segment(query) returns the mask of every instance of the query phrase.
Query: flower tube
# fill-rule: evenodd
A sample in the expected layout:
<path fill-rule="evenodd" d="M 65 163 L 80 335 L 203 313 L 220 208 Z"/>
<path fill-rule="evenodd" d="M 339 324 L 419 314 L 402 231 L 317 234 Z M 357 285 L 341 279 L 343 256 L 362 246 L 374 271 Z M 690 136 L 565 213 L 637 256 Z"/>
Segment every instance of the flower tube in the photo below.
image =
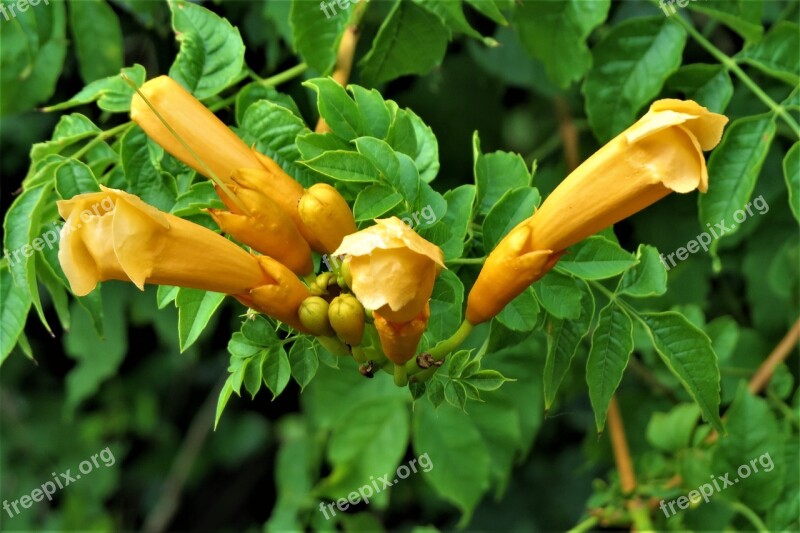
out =
<path fill-rule="evenodd" d="M 719 143 L 727 117 L 711 112 L 692 101 L 667 99 L 656 101 L 642 118 L 601 148 L 563 180 L 535 213 L 512 230 L 489 255 L 468 297 L 467 320 L 474 325 L 489 320 L 529 285 L 543 276 L 553 267 L 567 248 L 645 208 L 673 192 L 686 193 L 696 189 L 705 192 L 708 186 L 708 175 L 703 151 L 712 149 Z"/>

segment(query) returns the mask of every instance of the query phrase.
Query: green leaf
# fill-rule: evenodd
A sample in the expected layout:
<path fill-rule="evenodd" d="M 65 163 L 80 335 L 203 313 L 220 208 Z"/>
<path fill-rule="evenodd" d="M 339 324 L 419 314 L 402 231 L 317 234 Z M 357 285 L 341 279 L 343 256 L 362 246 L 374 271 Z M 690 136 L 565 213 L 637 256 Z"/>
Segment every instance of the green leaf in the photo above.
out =
<path fill-rule="evenodd" d="M 716 355 L 713 350 L 710 340 L 706 334 L 693 325 L 681 314 L 673 312 L 643 314 L 642 317 L 654 346 L 664 362 L 670 370 L 681 382 L 689 394 L 699 406 L 705 420 L 712 424 L 718 431 L 723 432 L 722 424 L 719 416 L 720 396 L 720 376 Z"/>
<path fill-rule="evenodd" d="M 797 23 L 784 20 L 774 25 L 764 37 L 754 45 L 744 49 L 737 57 L 746 63 L 757 66 L 762 70 L 794 87 L 800 83 L 800 27 Z"/>
<path fill-rule="evenodd" d="M 570 366 L 572 360 L 577 353 L 583 339 L 588 335 L 594 314 L 595 306 L 591 292 L 584 283 L 586 294 L 582 299 L 582 312 L 578 319 L 567 320 L 548 317 L 545 326 L 547 333 L 547 354 L 544 369 L 544 384 L 543 389 L 545 400 L 545 409 L 549 410 L 553 403 L 559 387 Z"/>
<path fill-rule="evenodd" d="M 765 114 L 737 119 L 727 129 L 721 143 L 713 152 L 708 162 L 709 184 L 708 193 L 699 196 L 699 216 L 703 226 L 721 223 L 726 227 L 727 232 L 719 228 L 720 237 L 737 232 L 738 225 L 734 221 L 734 211 L 743 210 L 753 191 L 759 174 L 776 131 L 775 115 Z M 719 243 L 715 238 L 710 248 L 715 251 Z"/>
<path fill-rule="evenodd" d="M 331 78 L 316 78 L 305 82 L 302 84 L 311 88 L 317 92 L 317 104 L 320 117 L 324 119 L 334 134 L 346 141 L 350 141 L 362 135 L 363 129 L 362 118 L 356 103 L 347 93 L 344 88 Z"/>
<path fill-rule="evenodd" d="M 25 111 L 49 99 L 53 94 L 63 66 L 67 48 L 65 2 L 52 2 L 51 5 L 17 12 L 12 18 L 5 17 L 0 24 L 0 91 L 0 116 Z"/>
<path fill-rule="evenodd" d="M 86 165 L 77 160 L 72 159 L 68 159 L 63 165 L 59 166 L 56 172 L 56 191 L 61 199 L 67 200 L 79 194 L 91 192 L 99 192 L 100 190 L 97 180 L 90 168 Z"/>
<path fill-rule="evenodd" d="M 0 299 L 3 303 L 0 307 L 0 366 L 4 362 L 16 344 L 18 339 L 23 332 L 26 320 L 31 304 L 31 299 L 28 290 L 15 284 L 9 268 L 2 266 L 0 270 Z"/>
<path fill-rule="evenodd" d="M 568 249 L 559 263 L 559 269 L 584 279 L 592 280 L 603 279 L 615 276 L 636 265 L 637 261 L 630 253 L 622 249 L 615 243 L 601 236 L 597 235 L 588 238 Z"/>
<path fill-rule="evenodd" d="M 298 149 L 302 159 L 308 160 L 318 156 L 327 151 L 343 150 L 344 151 L 352 150 L 351 145 L 332 133 L 325 133 L 321 134 L 312 132 L 297 136 L 295 140 Z"/>
<path fill-rule="evenodd" d="M 246 85 L 237 93 L 235 107 L 236 122 L 240 124 L 243 122 L 245 114 L 250 106 L 262 100 L 266 100 L 286 108 L 299 118 L 303 117 L 293 98 L 287 94 L 281 93 L 273 87 L 264 85 L 258 82 L 253 82 Z"/>
<path fill-rule="evenodd" d="M 234 392 L 232 384 L 232 378 L 230 375 L 225 382 L 219 394 L 215 415 L 214 428 L 215 431 L 217 427 L 224 409 L 228 402 L 232 393 Z"/>
<path fill-rule="evenodd" d="M 324 12 L 319 3 L 303 0 L 292 0 L 289 18 L 295 50 L 309 66 L 323 74 L 328 74 L 334 67 L 336 60 L 336 55 L 342 35 L 349 19 L 349 13 L 337 11 L 337 4 L 333 2 L 333 7 L 326 6 Z M 329 13 L 330 9 L 334 9 L 334 13 Z"/>
<path fill-rule="evenodd" d="M 528 170 L 522 157 L 518 154 L 500 151 L 487 154 L 481 152 L 480 141 L 477 131 L 473 135 L 474 174 L 477 190 L 477 214 L 487 215 L 491 209 L 508 190 L 521 187 L 531 186 L 532 176 Z"/>
<path fill-rule="evenodd" d="M 471 384 L 482 391 L 494 391 L 500 388 L 505 382 L 512 381 L 504 376 L 498 371 L 489 369 L 485 369 L 477 372 L 465 379 L 466 382 Z"/>
<path fill-rule="evenodd" d="M 461 257 L 464 251 L 464 243 L 469 225 L 471 221 L 472 209 L 476 193 L 475 185 L 462 185 L 446 192 L 443 196 L 447 203 L 447 210 L 442 222 L 449 229 L 450 237 L 447 242 L 440 245 L 446 260 L 453 259 Z"/>
<path fill-rule="evenodd" d="M 462 0 L 443 2 L 436 0 L 415 0 L 415 3 L 424 7 L 429 11 L 436 14 L 449 30 L 449 38 L 454 34 L 463 34 L 467 36 L 481 41 L 487 46 L 496 46 L 496 42 L 491 38 L 485 38 L 475 29 L 470 24 L 465 17 L 462 6 Z"/>
<path fill-rule="evenodd" d="M 689 4 L 690 9 L 703 13 L 716 20 L 728 26 L 748 41 L 757 41 L 763 33 L 763 28 L 760 23 L 762 19 L 764 9 L 762 0 L 703 0 L 701 1 L 694 1 Z"/>
<path fill-rule="evenodd" d="M 494 204 L 484 220 L 483 226 L 484 248 L 492 251 L 497 245 L 516 225 L 532 216 L 535 208 L 540 202 L 541 198 L 537 189 L 532 187 L 523 187 L 509 190 Z"/>
<path fill-rule="evenodd" d="M 360 117 L 360 122 L 363 135 L 374 137 L 380 139 L 385 139 L 389 133 L 389 129 L 392 123 L 394 117 L 392 112 L 380 93 L 375 89 L 368 90 L 358 85 L 349 85 L 348 88 L 352 94 Z"/>
<path fill-rule="evenodd" d="M 575 319 L 579 317 L 582 310 L 581 303 L 582 293 L 578 281 L 571 277 L 552 270 L 532 286 L 538 301 L 548 314 L 560 319 Z"/>
<path fill-rule="evenodd" d="M 467 411 L 465 409 L 467 398 L 466 388 L 459 382 L 450 380 L 445 383 L 444 392 L 444 396 L 447 403 L 463 411 Z"/>
<path fill-rule="evenodd" d="M 262 370 L 264 382 L 273 394 L 273 401 L 281 393 L 288 383 L 291 376 L 291 368 L 286 351 L 280 346 L 273 346 L 267 352 L 267 354 L 263 361 Z"/>
<path fill-rule="evenodd" d="M 140 65 L 136 63 L 133 67 L 122 68 L 122 73 L 92 82 L 87 85 L 71 98 L 64 102 L 43 108 L 43 111 L 49 112 L 61 110 L 97 101 L 97 106 L 102 110 L 114 113 L 127 113 L 130 109 L 130 105 L 134 90 L 121 76 L 125 75 L 139 87 L 146 81 L 146 70 Z"/>
<path fill-rule="evenodd" d="M 640 244 L 637 250 L 636 256 L 637 264 L 626 271 L 621 278 L 616 292 L 638 298 L 642 297 L 659 296 L 665 293 L 667 289 L 667 275 L 665 264 L 661 261 L 657 248 L 648 245 Z"/>
<path fill-rule="evenodd" d="M 430 301 L 430 307 L 431 315 L 426 333 L 436 342 L 446 339 L 456 331 L 461 323 L 462 306 L 464 295 L 464 287 L 459 277 L 449 270 L 444 270 L 435 282 Z"/>
<path fill-rule="evenodd" d="M 671 89 L 683 93 L 684 97 L 695 101 L 713 112 L 723 113 L 727 107 L 733 95 L 733 85 L 728 71 L 721 65 L 691 64 L 680 67 L 667 81 L 666 86 Z"/>
<path fill-rule="evenodd" d="M 147 203 L 161 210 L 168 212 L 174 204 L 177 194 L 174 178 L 165 173 L 157 166 L 151 153 L 151 149 L 155 146 L 141 129 L 137 127 L 128 131 L 122 139 L 122 144 L 120 154 L 122 165 L 128 185 L 127 191 L 138 196 Z M 155 151 L 161 151 L 158 147 Z"/>
<path fill-rule="evenodd" d="M 85 84 L 117 73 L 123 68 L 123 45 L 122 32 L 119 20 L 114 11 L 105 0 L 70 0 L 69 4 L 70 26 L 71 33 L 75 46 L 75 53 L 78 59 L 79 71 Z"/>
<path fill-rule="evenodd" d="M 399 0 L 395 4 L 386 19 L 382 24 L 373 42 L 370 50 L 360 62 L 362 76 L 371 85 L 376 85 L 396 78 L 403 75 L 413 74 L 422 75 L 427 73 L 442 61 L 447 47 L 448 31 L 438 16 L 408 0 Z"/>
<path fill-rule="evenodd" d="M 353 207 L 353 211 L 356 222 L 360 222 L 377 218 L 387 213 L 403 202 L 403 196 L 386 185 L 380 184 L 374 184 L 360 191 Z"/>
<path fill-rule="evenodd" d="M 416 146 L 414 150 L 405 150 L 401 147 L 395 148 L 413 158 L 421 178 L 424 182 L 428 183 L 434 180 L 440 168 L 438 145 L 438 141 L 431 128 L 422 121 L 423 120 L 410 109 L 396 110 L 394 126 L 401 122 L 408 122 L 413 130 L 415 142 Z M 396 129 L 392 133 L 397 134 Z"/>
<path fill-rule="evenodd" d="M 369 159 L 358 153 L 346 151 L 328 151 L 308 161 L 301 161 L 300 163 L 317 172 L 335 180 L 349 182 L 371 183 L 379 180 L 379 172 Z"/>
<path fill-rule="evenodd" d="M 224 294 L 188 288 L 180 288 L 176 298 L 176 304 L 178 308 L 179 324 L 179 336 L 181 354 L 194 343 L 207 326 L 213 315 L 224 299 Z"/>
<path fill-rule="evenodd" d="M 262 351 L 256 356 L 249 359 L 244 362 L 243 381 L 245 388 L 250 394 L 253 400 L 261 387 L 262 383 L 262 365 L 266 356 L 266 353 Z"/>
<path fill-rule="evenodd" d="M 302 119 L 296 115 L 284 105 L 264 100 L 260 100 L 247 108 L 241 123 L 242 135 L 243 139 L 247 144 L 252 145 L 260 152 L 267 155 L 271 158 L 289 174 L 305 186 L 310 186 L 314 181 L 307 169 L 296 162 L 300 157 L 300 153 L 295 143 L 295 138 L 300 135 L 307 134 L 309 131 Z"/>
<path fill-rule="evenodd" d="M 748 390 L 745 382 L 741 381 L 735 398 L 726 414 L 727 438 L 721 438 L 714 453 L 713 462 L 715 472 L 731 472 L 732 487 L 730 497 L 739 499 L 746 505 L 756 510 L 763 511 L 770 509 L 780 496 L 783 488 L 786 471 L 784 457 L 784 445 L 779 424 L 766 401 L 753 395 Z"/>
<path fill-rule="evenodd" d="M 647 425 L 646 436 L 649 443 L 657 449 L 673 453 L 688 448 L 691 444 L 691 437 L 700 415 L 700 411 L 697 405 L 693 403 L 686 403 L 675 406 L 667 413 L 655 412 Z"/>
<path fill-rule="evenodd" d="M 783 166 L 784 176 L 788 191 L 789 201 L 789 205 L 796 220 L 800 223 L 800 142 L 796 142 L 787 153 L 783 161 Z"/>
<path fill-rule="evenodd" d="M 292 375 L 301 388 L 301 392 L 305 387 L 314 377 L 319 367 L 319 359 L 315 351 L 311 349 L 311 343 L 304 338 L 294 342 L 288 354 L 289 361 Z"/>
<path fill-rule="evenodd" d="M 531 287 L 528 287 L 521 293 L 507 304 L 496 317 L 498 321 L 513 331 L 531 331 L 537 324 L 539 313 L 539 305 Z"/>
<path fill-rule="evenodd" d="M 27 189 L 16 198 L 7 212 L 4 221 L 4 229 L 5 233 L 4 246 L 20 259 L 10 263 L 11 271 L 15 283 L 22 289 L 27 291 L 42 323 L 49 332 L 51 331 L 44 314 L 38 290 L 35 271 L 34 250 L 31 244 L 38 235 L 41 228 L 42 213 L 46 205 L 53 200 L 51 193 L 52 185 L 45 185 L 35 188 Z"/>
<path fill-rule="evenodd" d="M 457 409 L 449 406 L 443 406 L 436 410 L 422 402 L 414 409 L 412 440 L 416 455 L 427 454 L 434 468 L 424 474 L 424 478 L 442 498 L 452 503 L 462 510 L 462 515 L 458 525 L 463 526 L 469 522 L 473 509 L 489 487 L 489 457 L 486 445 L 468 415 Z M 469 464 L 470 468 L 464 468 L 464 464 Z"/>
<path fill-rule="evenodd" d="M 470 6 L 495 22 L 501 25 L 508 25 L 508 22 L 498 6 L 498 2 L 495 0 L 465 0 Z"/>
<path fill-rule="evenodd" d="M 211 11 L 199 5 L 179 0 L 170 0 L 169 4 L 172 14 L 172 26 L 176 34 L 176 39 L 180 44 L 180 49 L 169 71 L 169 75 L 199 99 L 204 99 L 217 94 L 240 78 L 244 65 L 244 57 L 245 47 L 238 29 Z"/>
<path fill-rule="evenodd" d="M 601 142 L 606 142 L 633 123 L 640 109 L 658 95 L 665 80 L 680 66 L 686 35 L 684 30 L 666 17 L 633 18 L 618 24 L 594 49 L 594 65 L 587 75 L 583 88 L 586 101 L 586 111 L 593 130 Z"/>
<path fill-rule="evenodd" d="M 518 27 L 521 40 L 527 51 L 532 55 L 543 62 L 550 79 L 563 88 L 580 79 L 592 65 L 592 56 L 586 43 L 586 39 L 594 29 L 605 21 L 610 7 L 610 0 L 567 0 L 556 2 L 526 0 L 517 6 L 515 21 Z"/>
<path fill-rule="evenodd" d="M 427 383 L 427 395 L 434 408 L 438 408 L 445 400 L 444 393 L 444 387 L 443 382 L 437 379 L 433 379 Z"/>
<path fill-rule="evenodd" d="M 602 432 L 605 424 L 609 403 L 621 380 L 634 346 L 633 339 L 633 323 L 623 309 L 611 301 L 607 306 L 600 311 L 597 327 L 592 335 L 591 345 L 586 368 L 586 379 L 588 386 L 591 403 L 593 408 L 597 431 Z"/>

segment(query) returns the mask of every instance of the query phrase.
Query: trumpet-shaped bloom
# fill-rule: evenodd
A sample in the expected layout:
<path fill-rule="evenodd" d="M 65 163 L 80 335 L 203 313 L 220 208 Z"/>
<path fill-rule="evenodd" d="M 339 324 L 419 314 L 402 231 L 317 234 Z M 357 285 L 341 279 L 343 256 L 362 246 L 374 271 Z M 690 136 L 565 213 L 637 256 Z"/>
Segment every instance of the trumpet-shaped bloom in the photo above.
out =
<path fill-rule="evenodd" d="M 442 250 L 421 237 L 397 217 L 376 220 L 375 225 L 345 237 L 334 255 L 347 255 L 352 279 L 352 290 L 364 306 L 377 311 L 388 320 L 399 323 L 410 321 L 419 315 L 429 300 L 435 280 L 444 264 Z"/>
<path fill-rule="evenodd" d="M 694 102 L 668 99 L 655 102 L 642 118 L 595 153 L 575 170 L 559 185 L 534 214 L 511 231 L 489 256 L 468 298 L 467 319 L 473 324 L 489 320 L 531 283 L 539 279 L 553 267 L 565 249 L 609 226 L 634 214 L 673 192 L 686 193 L 696 189 L 705 192 L 708 186 L 708 175 L 703 150 L 710 150 L 719 143 L 727 118 L 711 112 Z"/>
<path fill-rule="evenodd" d="M 299 325 L 297 313 L 301 301 L 310 294 L 292 272 L 268 257 L 251 255 L 223 237 L 204 227 L 158 210 L 131 194 L 101 186 L 102 192 L 83 194 L 58 203 L 59 214 L 67 221 L 62 228 L 59 261 L 74 293 L 80 296 L 90 293 L 100 281 L 113 280 L 131 281 L 142 290 L 145 283 L 181 286 L 231 294 L 252 303 L 251 307 L 295 326 Z"/>
<path fill-rule="evenodd" d="M 376 311 L 374 315 L 374 325 L 379 335 L 383 352 L 394 363 L 400 365 L 404 364 L 416 354 L 418 344 L 427 327 L 430 316 L 430 307 L 427 302 L 421 312 L 410 321 L 399 323 L 388 320 Z"/>
<path fill-rule="evenodd" d="M 233 204 L 230 211 L 209 209 L 209 213 L 224 232 L 261 253 L 273 257 L 299 275 L 309 274 L 313 268 L 310 248 L 289 216 L 274 202 L 259 189 L 253 172 L 243 169 L 234 173 L 232 190 L 247 208 L 247 214 Z"/>

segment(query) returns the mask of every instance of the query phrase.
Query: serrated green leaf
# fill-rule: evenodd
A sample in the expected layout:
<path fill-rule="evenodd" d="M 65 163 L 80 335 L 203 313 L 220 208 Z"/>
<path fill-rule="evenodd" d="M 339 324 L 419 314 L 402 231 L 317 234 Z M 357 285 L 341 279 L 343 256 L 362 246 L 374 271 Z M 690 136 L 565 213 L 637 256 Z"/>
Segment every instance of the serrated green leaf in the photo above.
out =
<path fill-rule="evenodd" d="M 800 222 L 800 142 L 796 142 L 787 153 L 783 161 L 783 170 L 789 198 L 789 205 L 796 221 Z"/>
<path fill-rule="evenodd" d="M 267 352 L 267 354 L 263 361 L 262 370 L 263 378 L 264 382 L 273 394 L 273 401 L 282 392 L 288 383 L 291 376 L 291 367 L 286 352 L 282 346 L 273 346 Z"/>
<path fill-rule="evenodd" d="M 256 356 L 247 360 L 244 362 L 243 381 L 245 388 L 250 394 L 253 400 L 261 387 L 262 383 L 262 365 L 266 356 L 266 353 L 262 351 Z"/>
<path fill-rule="evenodd" d="M 427 383 L 427 395 L 434 408 L 438 408 L 445 400 L 444 393 L 444 384 L 439 380 L 434 378 Z"/>
<path fill-rule="evenodd" d="M 123 80 L 122 76 L 118 74 L 88 84 L 70 99 L 64 102 L 43 108 L 43 111 L 50 112 L 61 110 L 97 101 L 97 106 L 102 110 L 114 113 L 124 113 L 130 111 L 130 103 L 135 90 Z M 145 69 L 138 63 L 133 66 L 124 68 L 120 71 L 139 87 L 145 82 L 146 76 Z"/>
<path fill-rule="evenodd" d="M 52 184 L 24 190 L 14 201 L 6 213 L 4 221 L 4 245 L 16 259 L 9 264 L 14 281 L 19 287 L 28 292 L 40 320 L 47 330 L 51 331 L 44 314 L 36 279 L 34 253 L 32 242 L 38 235 L 41 228 L 41 217 L 45 206 L 53 200 L 51 194 Z"/>
<path fill-rule="evenodd" d="M 177 191 L 174 178 L 162 171 L 154 162 L 148 145 L 152 142 L 140 128 L 133 128 L 126 133 L 122 140 L 120 156 L 128 187 L 127 191 L 138 196 L 147 203 L 163 211 L 169 211 L 174 204 L 177 196 Z"/>
<path fill-rule="evenodd" d="M 470 350 L 460 350 L 447 356 L 447 375 L 454 378 L 459 377 L 466 366 L 470 359 Z"/>
<path fill-rule="evenodd" d="M 631 19 L 616 25 L 593 50 L 594 65 L 587 75 L 583 87 L 588 117 L 593 130 L 600 141 L 606 142 L 633 123 L 639 110 L 659 93 L 664 82 L 681 64 L 682 53 L 686 40 L 685 30 L 665 17 Z"/>
<path fill-rule="evenodd" d="M 699 196 L 699 217 L 703 226 L 721 223 L 728 229 L 724 233 L 720 227 L 720 238 L 737 232 L 738 225 L 734 220 L 734 211 L 743 210 L 753 191 L 759 174 L 776 131 L 775 115 L 765 114 L 741 118 L 735 121 L 728 127 L 719 146 L 713 152 L 708 162 L 709 184 L 708 193 Z M 716 250 L 719 240 L 715 239 L 711 245 L 711 250 Z"/>
<path fill-rule="evenodd" d="M 577 281 L 573 278 L 555 271 L 551 271 L 532 286 L 539 302 L 549 314 L 556 318 L 574 319 L 579 317 L 582 309 L 581 304 L 582 293 Z"/>
<path fill-rule="evenodd" d="M 499 372 L 491 369 L 485 369 L 476 372 L 467 378 L 465 378 L 467 383 L 471 384 L 481 391 L 494 391 L 500 388 L 506 381 L 514 381 L 508 379 Z"/>
<path fill-rule="evenodd" d="M 369 160 L 359 153 L 343 151 L 330 151 L 322 154 L 310 160 L 300 162 L 301 164 L 334 180 L 350 182 L 371 183 L 379 180 L 379 172 Z"/>
<path fill-rule="evenodd" d="M 594 314 L 595 303 L 587 286 L 586 293 L 581 299 L 582 311 L 578 319 L 567 320 L 548 317 L 545 326 L 547 333 L 547 354 L 544 369 L 544 387 L 545 409 L 550 409 L 553 403 L 559 387 L 570 366 L 572 360 L 578 351 L 582 340 L 588 335 Z"/>
<path fill-rule="evenodd" d="M 516 225 L 532 216 L 535 208 L 540 202 L 541 198 L 537 189 L 532 187 L 522 187 L 509 190 L 492 206 L 485 219 L 483 225 L 484 246 L 486 250 L 493 250 L 497 245 Z"/>
<path fill-rule="evenodd" d="M 358 85 L 349 85 L 348 88 L 352 94 L 360 117 L 360 122 L 363 135 L 370 136 L 379 139 L 386 139 L 393 119 L 393 114 L 380 93 L 375 89 L 368 90 Z"/>
<path fill-rule="evenodd" d="M 2 304 L 0 308 L 0 366 L 4 362 L 16 344 L 18 339 L 23 332 L 26 320 L 31 304 L 30 294 L 26 288 L 22 288 L 15 284 L 9 268 L 2 266 L 0 270 L 0 293 Z"/>
<path fill-rule="evenodd" d="M 389 14 L 382 24 L 373 42 L 370 50 L 360 62 L 362 77 L 373 86 L 393 79 L 403 75 L 414 74 L 420 75 L 425 74 L 442 61 L 446 50 L 448 35 L 448 31 L 439 17 L 410 1 L 401 0 L 396 2 Z"/>
<path fill-rule="evenodd" d="M 464 251 L 464 245 L 472 215 L 472 208 L 475 198 L 476 190 L 474 185 L 463 185 L 445 192 L 444 198 L 447 203 L 447 210 L 442 222 L 449 229 L 450 235 L 449 239 L 440 246 L 447 260 L 461 257 Z"/>
<path fill-rule="evenodd" d="M 425 473 L 425 480 L 432 485 L 439 495 L 463 511 L 459 525 L 464 526 L 469 522 L 472 511 L 489 486 L 489 456 L 484 441 L 468 415 L 457 409 L 446 405 L 436 410 L 421 402 L 414 412 L 412 439 L 416 455 L 427 454 L 433 467 L 430 471 Z M 471 468 L 463 468 L 463 464 L 469 464 Z"/>
<path fill-rule="evenodd" d="M 337 10 L 336 2 L 322 9 L 319 3 L 302 0 L 292 0 L 289 18 L 294 48 L 307 64 L 322 74 L 328 74 L 334 67 L 336 60 L 336 53 L 343 32 L 349 19 L 349 13 L 342 10 Z"/>
<path fill-rule="evenodd" d="M 435 281 L 430 300 L 430 307 L 431 315 L 425 336 L 430 336 L 434 343 L 446 339 L 456 331 L 461 323 L 462 307 L 464 295 L 464 286 L 459 277 L 449 270 L 444 270 Z"/>
<path fill-rule="evenodd" d="M 515 20 L 518 26 L 521 41 L 529 53 L 543 62 L 550 79 L 563 88 L 580 79 L 592 65 L 592 56 L 585 41 L 594 28 L 605 22 L 610 6 L 610 0 L 567 0 L 556 2 L 525 0 L 517 5 Z"/>
<path fill-rule="evenodd" d="M 81 77 L 85 84 L 118 73 L 123 66 L 123 45 L 122 32 L 119 20 L 114 11 L 105 0 L 71 0 L 69 4 L 70 28 Z"/>
<path fill-rule="evenodd" d="M 713 462 L 715 471 L 731 473 L 732 487 L 730 497 L 739 499 L 746 505 L 756 510 L 763 511 L 771 508 L 781 494 L 786 473 L 784 457 L 784 445 L 779 425 L 766 400 L 757 397 L 748 391 L 746 383 L 741 381 L 735 398 L 726 414 L 727 438 L 721 438 L 714 453 Z"/>
<path fill-rule="evenodd" d="M 620 383 L 634 346 L 633 339 L 633 325 L 629 316 L 614 302 L 610 302 L 607 306 L 600 311 L 598 323 L 592 336 L 591 345 L 586 368 L 586 379 L 588 386 L 591 403 L 593 408 L 597 431 L 602 432 L 604 427 L 609 404 L 612 397 Z"/>
<path fill-rule="evenodd" d="M 666 365 L 680 381 L 699 406 L 705 420 L 712 424 L 718 431 L 723 432 L 722 424 L 719 416 L 720 394 L 720 376 L 716 355 L 713 350 L 710 339 L 683 316 L 675 312 L 651 313 L 642 315 L 655 348 Z"/>
<path fill-rule="evenodd" d="M 532 288 L 528 287 L 505 306 L 497 316 L 497 320 L 505 326 L 513 331 L 530 331 L 537 325 L 540 308 Z"/>
<path fill-rule="evenodd" d="M 713 19 L 721 22 L 749 41 L 756 41 L 761 37 L 763 30 L 761 23 L 764 9 L 762 0 L 704 0 L 700 2 L 690 2 L 689 8 L 707 15 Z M 676 8 L 672 7 L 669 17 Z"/>
<path fill-rule="evenodd" d="M 635 265 L 637 261 L 632 255 L 613 242 L 601 236 L 592 236 L 568 249 L 558 264 L 560 270 L 565 271 L 578 277 L 589 280 L 605 279 L 619 274 Z"/>
<path fill-rule="evenodd" d="M 180 49 L 169 71 L 169 75 L 199 99 L 204 99 L 217 94 L 240 78 L 244 65 L 244 57 L 245 47 L 238 29 L 211 11 L 197 4 L 176 0 L 170 0 L 169 4 L 172 15 L 172 26 L 176 34 L 176 39 L 180 44 Z"/>
<path fill-rule="evenodd" d="M 467 392 L 464 386 L 460 382 L 451 380 L 445 384 L 444 391 L 444 396 L 447 403 L 465 412 L 465 408 L 467 399 Z"/>
<path fill-rule="evenodd" d="M 380 184 L 373 184 L 360 191 L 353 207 L 353 211 L 356 222 L 360 222 L 381 217 L 403 202 L 403 196 L 386 185 Z"/>
<path fill-rule="evenodd" d="M 522 157 L 518 154 L 500 151 L 487 154 L 482 153 L 478 133 L 474 132 L 473 139 L 474 173 L 477 193 L 477 214 L 487 215 L 491 209 L 509 189 L 531 186 L 532 177 Z"/>
<path fill-rule="evenodd" d="M 666 87 L 681 92 L 686 99 L 693 100 L 715 113 L 723 113 L 727 107 L 733 94 L 733 85 L 728 71 L 720 65 L 692 64 L 682 66 L 667 80 Z"/>
<path fill-rule="evenodd" d="M 616 292 L 635 297 L 642 297 L 659 296 L 665 293 L 667 289 L 667 273 L 664 262 L 662 262 L 657 249 L 648 245 L 640 244 L 637 250 L 636 257 L 638 263 L 626 271 L 621 278 Z"/>
<path fill-rule="evenodd" d="M 190 347 L 197 339 L 204 330 L 215 312 L 225 298 L 224 294 L 195 289 L 181 288 L 178 293 L 175 301 L 178 308 L 179 324 L 179 340 L 181 353 Z"/>
<path fill-rule="evenodd" d="M 364 128 L 361 115 L 355 102 L 347 93 L 344 88 L 331 78 L 316 78 L 305 82 L 302 85 L 311 88 L 317 92 L 317 104 L 320 117 L 324 119 L 334 134 L 346 141 L 350 141 L 362 135 Z"/>
<path fill-rule="evenodd" d="M 312 350 L 309 342 L 305 340 L 299 340 L 294 342 L 288 354 L 288 357 L 291 369 L 291 374 L 300 386 L 302 391 L 305 387 L 314 377 L 319 367 L 319 360 L 316 352 Z"/>
<path fill-rule="evenodd" d="M 55 188 L 60 198 L 66 200 L 83 193 L 96 192 L 100 191 L 98 181 L 89 167 L 79 161 L 72 159 L 68 159 L 64 164 L 58 167 L 55 175 L 56 179 Z"/>

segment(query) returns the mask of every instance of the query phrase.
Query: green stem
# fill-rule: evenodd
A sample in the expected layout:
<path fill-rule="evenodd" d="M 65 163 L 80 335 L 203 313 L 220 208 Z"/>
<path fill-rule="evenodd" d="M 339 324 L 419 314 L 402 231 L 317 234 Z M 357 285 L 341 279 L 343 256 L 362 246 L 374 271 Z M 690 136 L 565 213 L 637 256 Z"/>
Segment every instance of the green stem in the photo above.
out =
<path fill-rule="evenodd" d="M 393 376 L 394 376 L 394 383 L 399 387 L 405 387 L 408 383 L 408 378 L 407 371 L 405 365 L 399 364 L 395 364 Z"/>
<path fill-rule="evenodd" d="M 429 352 L 436 361 L 442 359 L 447 355 L 456 349 L 464 342 L 471 332 L 474 326 L 465 319 L 457 331 L 449 338 L 439 343 L 431 350 Z"/>
<path fill-rule="evenodd" d="M 479 264 L 479 265 L 484 263 L 486 259 L 486 256 L 478 258 L 464 258 L 454 259 L 446 262 L 449 265 L 474 264 Z"/>
<path fill-rule="evenodd" d="M 75 159 L 79 159 L 82 157 L 95 146 L 111 137 L 116 135 L 121 132 L 123 132 L 123 134 L 133 127 L 134 123 L 130 121 L 100 133 L 83 147 L 72 155 L 71 158 Z"/>
<path fill-rule="evenodd" d="M 731 508 L 739 514 L 748 519 L 759 533 L 768 533 L 769 530 L 759 516 L 751 509 L 745 505 L 739 502 L 731 502 Z"/>
<path fill-rule="evenodd" d="M 298 76 L 307 70 L 308 66 L 304 63 L 301 63 L 296 66 L 264 79 L 259 80 L 258 83 L 267 87 L 273 87 L 290 80 Z"/>
<path fill-rule="evenodd" d="M 598 523 L 599 521 L 597 517 L 589 517 L 589 518 L 578 524 L 568 531 L 567 533 L 582 533 L 588 531 Z"/>
<path fill-rule="evenodd" d="M 776 114 L 782 118 L 790 127 L 798 138 L 800 136 L 800 126 L 788 112 L 781 105 L 777 103 L 758 86 L 739 66 L 735 61 L 720 50 L 700 33 L 690 22 L 679 16 L 674 19 L 707 51 L 727 69 L 733 72 L 740 80 L 747 87 L 766 105 Z"/>

